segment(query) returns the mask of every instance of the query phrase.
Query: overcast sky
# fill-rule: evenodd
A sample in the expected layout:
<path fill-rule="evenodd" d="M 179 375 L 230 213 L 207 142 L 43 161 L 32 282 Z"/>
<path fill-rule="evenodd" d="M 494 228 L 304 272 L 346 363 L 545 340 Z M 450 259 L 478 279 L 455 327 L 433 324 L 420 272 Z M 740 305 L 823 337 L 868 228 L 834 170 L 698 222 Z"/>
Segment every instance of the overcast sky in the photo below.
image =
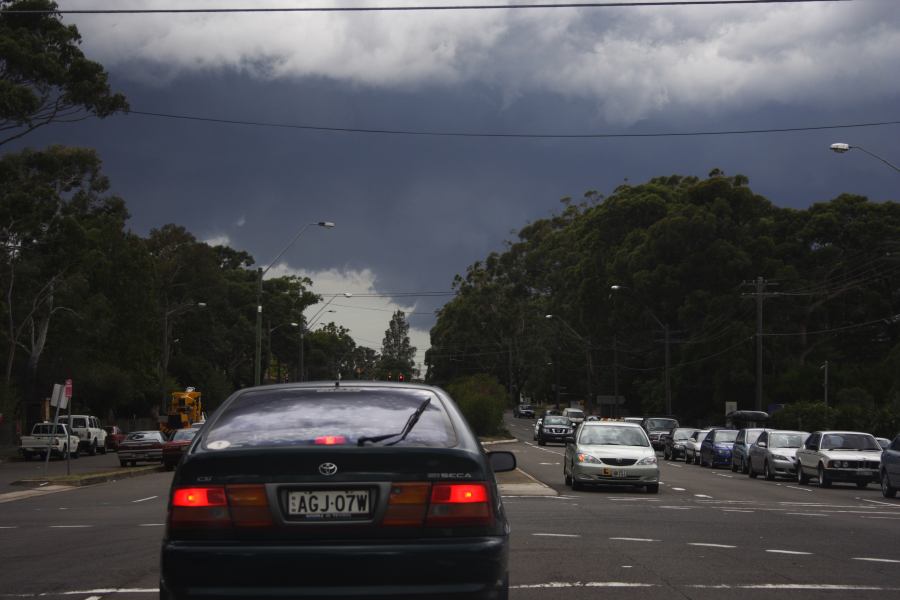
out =
<path fill-rule="evenodd" d="M 786 5 L 383 12 L 65 15 L 82 32 L 84 53 L 108 68 L 114 88 L 126 94 L 133 110 L 231 120 L 326 127 L 441 132 L 566 134 L 725 131 L 900 121 L 900 12 L 896 0 L 859 0 Z M 593 189 L 608 194 L 625 180 L 635 183 L 670 173 L 704 176 L 714 168 L 747 175 L 754 190 L 779 206 L 801 208 L 852 191 L 879 201 L 900 199 L 900 174 L 859 151 L 837 156 L 827 146 L 839 141 L 858 145 L 900 163 L 900 125 L 788 133 L 655 138 L 523 139 L 351 133 L 214 123 L 133 114 L 50 128 L 25 139 L 30 146 L 60 143 L 97 147 L 116 193 L 126 198 L 136 233 L 169 223 L 183 224 L 200 239 L 248 251 L 266 266 L 304 223 L 329 219 L 335 229 L 309 228 L 272 274 L 299 272 L 314 279 L 313 290 L 328 297 L 348 290 L 357 297 L 335 299 L 329 319 L 349 327 L 357 343 L 378 349 L 394 309 L 407 310 L 421 361 L 435 311 L 449 296 L 398 295 L 450 291 L 453 276 L 513 238 L 514 231 L 559 209 L 559 199 Z M 57 0 L 61 8 L 204 8 L 354 5 L 323 0 Z M 356 5 L 428 5 L 427 1 L 384 0 Z"/>

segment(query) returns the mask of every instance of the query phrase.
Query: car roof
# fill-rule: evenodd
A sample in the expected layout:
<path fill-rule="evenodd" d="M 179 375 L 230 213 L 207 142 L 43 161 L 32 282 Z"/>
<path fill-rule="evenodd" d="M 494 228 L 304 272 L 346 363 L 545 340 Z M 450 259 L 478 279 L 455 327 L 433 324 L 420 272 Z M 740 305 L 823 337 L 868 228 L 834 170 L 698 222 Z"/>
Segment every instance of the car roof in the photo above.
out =
<path fill-rule="evenodd" d="M 587 426 L 593 427 L 604 426 L 626 427 L 635 428 L 643 430 L 639 424 L 631 422 L 619 421 L 589 421 L 582 424 L 582 427 Z"/>

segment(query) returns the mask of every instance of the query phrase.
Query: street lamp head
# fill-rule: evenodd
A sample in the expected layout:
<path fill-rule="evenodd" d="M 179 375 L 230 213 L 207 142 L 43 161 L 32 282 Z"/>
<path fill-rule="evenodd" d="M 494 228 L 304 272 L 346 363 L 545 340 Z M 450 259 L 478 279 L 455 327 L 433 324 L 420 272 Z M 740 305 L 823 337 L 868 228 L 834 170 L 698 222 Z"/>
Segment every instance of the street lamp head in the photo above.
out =
<path fill-rule="evenodd" d="M 199 302 L 195 305 L 200 308 L 205 308 L 207 305 L 207 303 L 205 302 Z"/>
<path fill-rule="evenodd" d="M 610 286 L 610 289 L 616 291 L 624 289 L 625 286 L 624 286 L 616 284 Z"/>
<path fill-rule="evenodd" d="M 293 327 L 299 327 L 299 323 L 295 322 L 290 322 L 290 325 Z"/>
<path fill-rule="evenodd" d="M 546 314 L 545 317 L 546 319 L 550 319 L 554 318 L 554 315 L 552 314 Z"/>
<path fill-rule="evenodd" d="M 831 150 L 837 153 L 844 153 L 849 151 L 853 147 L 849 144 L 845 143 L 834 143 L 829 146 Z"/>
<path fill-rule="evenodd" d="M 322 221 L 317 223 L 318 226 L 326 228 L 331 228 L 335 227 L 335 223 L 333 222 L 326 221 Z"/>

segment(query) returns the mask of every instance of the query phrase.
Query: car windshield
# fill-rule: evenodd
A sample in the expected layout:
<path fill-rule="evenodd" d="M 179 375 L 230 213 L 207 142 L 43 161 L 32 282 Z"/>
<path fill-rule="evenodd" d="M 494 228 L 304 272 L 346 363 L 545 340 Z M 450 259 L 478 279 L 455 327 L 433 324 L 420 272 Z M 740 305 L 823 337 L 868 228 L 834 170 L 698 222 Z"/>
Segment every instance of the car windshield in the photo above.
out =
<path fill-rule="evenodd" d="M 579 410 L 569 410 L 566 412 L 566 416 L 570 418 L 584 418 L 584 414 L 583 411 Z"/>
<path fill-rule="evenodd" d="M 245 393 L 223 407 L 219 416 L 205 425 L 206 436 L 202 446 L 206 449 L 217 450 L 233 448 L 320 445 L 356 445 L 359 438 L 374 438 L 402 431 L 409 418 L 427 399 L 431 400 L 413 429 L 399 445 L 414 446 L 453 447 L 457 439 L 449 418 L 440 401 L 430 391 L 369 388 L 336 388 L 330 387 L 263 390 Z"/>
<path fill-rule="evenodd" d="M 524 404 L 520 406 L 520 409 L 525 410 L 533 410 L 533 408 L 532 406 L 527 404 Z"/>
<path fill-rule="evenodd" d="M 689 439 L 694 432 L 694 430 L 688 430 L 676 430 L 673 435 L 673 440 L 682 440 Z"/>
<path fill-rule="evenodd" d="M 844 433 L 840 434 L 826 434 L 823 438 L 821 445 L 821 450 L 880 450 L 881 448 L 875 439 L 871 435 L 856 433 Z"/>
<path fill-rule="evenodd" d="M 653 419 L 647 419 L 647 430 L 670 430 L 676 427 L 678 423 L 673 419 L 668 419 L 657 418 Z"/>
<path fill-rule="evenodd" d="M 725 443 L 734 442 L 739 431 L 731 430 L 722 430 L 716 432 L 713 441 L 716 443 Z"/>
<path fill-rule="evenodd" d="M 800 448 L 803 444 L 807 435 L 800 433 L 774 433 L 769 435 L 769 447 L 774 448 Z"/>
<path fill-rule="evenodd" d="M 176 431 L 171 440 L 172 441 L 176 441 L 191 440 L 196 435 L 199 430 L 197 429 L 181 429 Z"/>
<path fill-rule="evenodd" d="M 571 423 L 567 417 L 557 416 L 548 416 L 543 419 L 543 425 L 562 425 L 567 426 Z"/>
<path fill-rule="evenodd" d="M 590 445 L 610 445 L 639 446 L 646 447 L 650 445 L 647 437 L 643 430 L 633 427 L 603 426 L 585 426 L 578 441 L 579 444 Z"/>
<path fill-rule="evenodd" d="M 87 427 L 86 419 L 82 417 L 77 417 L 72 419 L 72 428 L 83 428 Z"/>

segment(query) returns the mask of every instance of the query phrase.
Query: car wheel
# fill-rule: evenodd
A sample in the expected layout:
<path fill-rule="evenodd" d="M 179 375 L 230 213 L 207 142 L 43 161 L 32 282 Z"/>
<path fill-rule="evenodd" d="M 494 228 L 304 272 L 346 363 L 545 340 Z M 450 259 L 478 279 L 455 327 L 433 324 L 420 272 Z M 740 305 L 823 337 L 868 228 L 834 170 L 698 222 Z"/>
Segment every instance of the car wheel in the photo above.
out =
<path fill-rule="evenodd" d="M 753 466 L 752 461 L 749 465 L 749 467 L 748 474 L 751 479 L 755 479 L 758 475 L 754 469 Z"/>
<path fill-rule="evenodd" d="M 545 446 L 546 444 L 545 440 L 541 437 L 543 436 L 538 436 L 538 445 L 541 446 Z"/>
<path fill-rule="evenodd" d="M 658 483 L 656 484 L 649 484 L 645 486 L 646 492 L 650 494 L 657 494 L 659 491 L 659 485 Z"/>
<path fill-rule="evenodd" d="M 817 471 L 818 481 L 819 486 L 823 488 L 830 488 L 832 482 L 828 477 L 822 464 L 820 464 Z"/>
<path fill-rule="evenodd" d="M 88 452 L 89 456 L 95 456 L 97 452 L 97 447 L 96 440 L 94 440 L 90 445 Z"/>
<path fill-rule="evenodd" d="M 99 453 L 104 455 L 107 453 L 107 449 L 105 445 L 101 446 L 99 446 L 98 449 Z"/>
<path fill-rule="evenodd" d="M 804 473 L 801 465 L 798 460 L 796 467 L 797 473 L 797 481 L 799 485 L 808 485 L 810 480 L 809 476 Z"/>
<path fill-rule="evenodd" d="M 767 460 L 764 464 L 764 468 L 763 473 L 766 480 L 771 481 L 775 479 L 775 476 L 771 469 L 769 464 Z"/>
<path fill-rule="evenodd" d="M 739 465 L 735 464 L 734 458 L 732 458 L 731 465 L 731 471 L 733 472 L 737 472 L 738 470 L 738 466 Z"/>
<path fill-rule="evenodd" d="M 121 460 L 119 461 L 121 467 L 126 467 L 128 466 L 127 461 Z"/>
<path fill-rule="evenodd" d="M 867 488 L 867 487 L 869 483 L 868 481 L 857 481 L 856 483 L 856 487 L 860 489 L 862 489 Z"/>
<path fill-rule="evenodd" d="M 885 498 L 892 498 L 896 497 L 897 489 L 891 486 L 890 483 L 887 472 L 885 470 L 881 475 L 881 489 L 882 493 Z"/>
<path fill-rule="evenodd" d="M 70 455 L 72 459 L 78 459 L 80 455 L 80 452 L 78 447 L 76 447 L 71 453 Z"/>
<path fill-rule="evenodd" d="M 749 472 L 749 464 L 750 466 L 749 460 L 745 461 L 743 457 L 742 456 L 740 468 L 740 472 L 744 474 L 748 474 Z"/>
<path fill-rule="evenodd" d="M 565 485 L 571 487 L 572 485 L 572 478 L 571 476 L 564 466 L 564 481 Z"/>

